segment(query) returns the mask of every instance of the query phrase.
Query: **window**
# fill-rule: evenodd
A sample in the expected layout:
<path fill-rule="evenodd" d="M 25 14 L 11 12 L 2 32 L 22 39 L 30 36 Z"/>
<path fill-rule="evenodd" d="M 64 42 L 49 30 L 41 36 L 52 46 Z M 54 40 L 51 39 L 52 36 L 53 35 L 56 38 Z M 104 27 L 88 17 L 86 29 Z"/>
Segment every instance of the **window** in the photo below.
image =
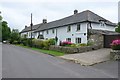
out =
<path fill-rule="evenodd" d="M 48 30 L 47 29 L 46 34 L 49 34 Z"/>
<path fill-rule="evenodd" d="M 101 21 L 100 24 L 101 26 L 105 26 L 105 22 Z"/>
<path fill-rule="evenodd" d="M 28 31 L 27 34 L 25 35 L 28 35 Z"/>
<path fill-rule="evenodd" d="M 76 38 L 76 43 L 81 43 L 81 38 Z"/>
<path fill-rule="evenodd" d="M 53 35 L 55 32 L 53 28 L 52 31 Z"/>
<path fill-rule="evenodd" d="M 29 32 L 29 38 L 31 36 L 31 32 Z"/>
<path fill-rule="evenodd" d="M 77 31 L 80 31 L 80 24 L 77 24 Z"/>
<path fill-rule="evenodd" d="M 35 36 L 35 33 L 32 33 L 32 38 L 36 37 Z"/>
<path fill-rule="evenodd" d="M 71 42 L 71 38 L 66 38 L 66 41 Z"/>
<path fill-rule="evenodd" d="M 67 32 L 70 32 L 71 31 L 71 27 L 70 24 L 67 28 Z"/>
<path fill-rule="evenodd" d="M 43 35 L 38 35 L 38 39 L 44 39 Z"/>

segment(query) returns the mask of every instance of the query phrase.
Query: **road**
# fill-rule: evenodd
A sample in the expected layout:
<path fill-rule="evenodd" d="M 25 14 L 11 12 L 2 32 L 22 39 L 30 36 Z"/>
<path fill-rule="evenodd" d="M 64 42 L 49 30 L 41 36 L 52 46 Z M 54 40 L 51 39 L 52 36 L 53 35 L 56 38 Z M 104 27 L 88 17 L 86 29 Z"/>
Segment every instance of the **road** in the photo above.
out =
<path fill-rule="evenodd" d="M 92 66 L 82 66 L 78 64 L 55 57 L 45 54 L 39 52 L 24 48 L 13 45 L 2 44 L 2 77 L 5 78 L 115 78 L 119 77 L 117 75 L 118 67 L 117 62 L 111 61 L 110 61 L 103 63 Z"/>
<path fill-rule="evenodd" d="M 2 43 L 0 41 L 0 80 L 2 77 Z"/>

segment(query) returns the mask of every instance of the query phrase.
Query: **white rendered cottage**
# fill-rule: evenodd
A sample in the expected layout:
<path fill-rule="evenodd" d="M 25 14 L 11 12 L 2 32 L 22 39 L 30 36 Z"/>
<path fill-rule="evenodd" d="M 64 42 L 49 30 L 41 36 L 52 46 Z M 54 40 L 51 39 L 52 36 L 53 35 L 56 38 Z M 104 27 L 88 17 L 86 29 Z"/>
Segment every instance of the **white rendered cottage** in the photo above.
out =
<path fill-rule="evenodd" d="M 67 17 L 54 21 L 47 23 L 47 20 L 45 19 L 44 18 L 43 23 L 36 25 L 33 26 L 34 30 L 32 31 L 34 32 L 33 37 L 37 39 L 45 39 L 56 38 L 56 36 L 58 40 L 57 44 L 61 43 L 59 42 L 62 41 L 69 41 L 73 43 L 87 43 L 88 39 L 87 38 L 88 31 L 89 29 L 104 30 L 111 31 L 115 31 L 115 28 L 116 24 L 111 22 L 110 21 L 105 19 L 94 13 L 88 10 L 84 11 L 80 13 L 79 14 L 77 10 L 75 10 L 73 15 Z M 26 27 L 28 28 L 23 29 L 21 33 L 21 35 L 28 34 L 30 33 L 30 27 Z M 30 38 L 30 35 L 27 35 L 28 38 Z"/>

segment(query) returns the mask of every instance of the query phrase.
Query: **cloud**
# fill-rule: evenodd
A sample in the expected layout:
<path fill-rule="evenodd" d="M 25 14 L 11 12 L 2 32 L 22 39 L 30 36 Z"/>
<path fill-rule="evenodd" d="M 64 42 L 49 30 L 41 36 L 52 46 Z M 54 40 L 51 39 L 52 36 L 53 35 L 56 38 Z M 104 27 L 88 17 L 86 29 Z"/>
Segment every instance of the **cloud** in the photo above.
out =
<path fill-rule="evenodd" d="M 33 13 L 33 24 L 36 24 L 41 23 L 43 18 L 47 18 L 48 20 L 48 22 L 63 18 L 69 16 L 73 14 L 73 10 L 76 9 L 78 9 L 79 12 L 86 10 L 88 10 L 88 9 L 105 18 L 113 22 L 117 22 L 118 18 L 117 13 L 118 13 L 117 8 L 118 4 L 117 1 L 119 0 L 114 0 L 114 3 L 113 0 L 109 0 L 109 2 L 102 0 L 100 2 L 96 2 L 100 0 L 90 0 L 94 2 L 89 2 L 86 0 L 85 1 L 87 2 L 85 2 L 81 0 L 58 0 L 26 0 L 12 0 L 8 1 L 4 0 L 5 1 L 1 1 L 0 6 L 0 10 L 2 11 L 2 15 L 7 22 L 8 22 L 10 27 L 13 28 L 17 28 L 21 31 L 24 27 L 25 25 L 29 26 L 30 24 L 30 14 Z"/>
<path fill-rule="evenodd" d="M 1 2 L 27 2 L 36 3 L 40 2 L 38 3 L 45 2 L 63 2 L 61 3 L 66 2 L 73 2 L 71 3 L 76 2 L 118 2 L 120 0 L 1 0 Z"/>

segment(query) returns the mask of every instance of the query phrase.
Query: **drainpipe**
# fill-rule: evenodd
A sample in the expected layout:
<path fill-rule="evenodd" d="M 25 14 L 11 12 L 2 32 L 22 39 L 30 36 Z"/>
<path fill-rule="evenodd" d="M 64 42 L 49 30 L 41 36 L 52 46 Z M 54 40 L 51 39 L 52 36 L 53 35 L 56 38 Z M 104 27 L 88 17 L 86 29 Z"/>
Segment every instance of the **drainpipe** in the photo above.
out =
<path fill-rule="evenodd" d="M 55 42 L 57 46 L 58 37 L 57 36 L 57 30 L 56 28 L 56 31 Z"/>
<path fill-rule="evenodd" d="M 88 34 L 89 34 L 91 29 L 92 29 L 91 23 L 92 22 L 88 21 L 87 28 L 87 41 L 89 38 Z"/>

